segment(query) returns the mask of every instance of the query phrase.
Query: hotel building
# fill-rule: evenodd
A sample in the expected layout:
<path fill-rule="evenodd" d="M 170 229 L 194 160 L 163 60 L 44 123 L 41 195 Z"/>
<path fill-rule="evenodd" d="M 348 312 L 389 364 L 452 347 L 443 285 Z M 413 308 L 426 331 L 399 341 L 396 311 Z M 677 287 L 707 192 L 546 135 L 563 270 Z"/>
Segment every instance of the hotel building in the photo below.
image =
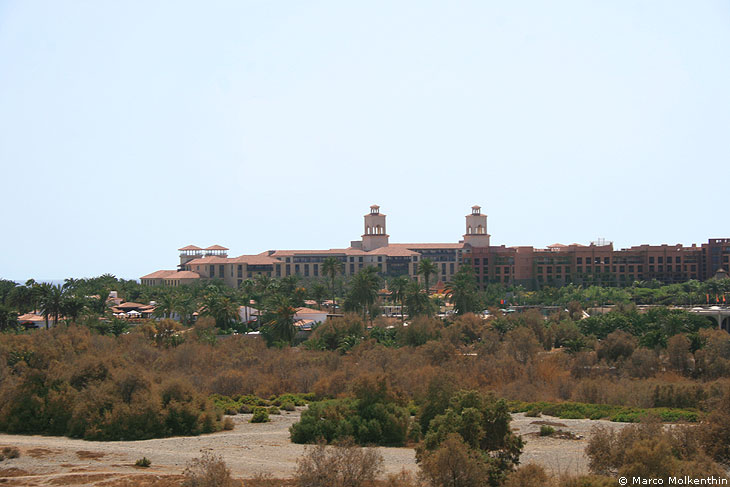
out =
<path fill-rule="evenodd" d="M 666 283 L 683 282 L 691 279 L 707 280 L 721 270 L 730 271 L 730 238 L 712 239 L 702 245 L 641 245 L 615 251 L 611 242 L 597 241 L 589 245 L 573 244 L 568 245 L 554 244 L 543 250 L 528 246 L 490 246 L 490 236 L 487 232 L 487 216 L 482 214 L 480 206 L 474 206 L 466 217 L 465 232 L 459 243 L 426 243 L 414 244 L 390 243 L 386 228 L 386 217 L 377 205 L 373 205 L 364 217 L 364 230 L 361 240 L 353 241 L 348 248 L 321 250 L 271 250 L 255 255 L 228 256 L 228 249 L 218 245 L 205 248 L 190 245 L 180 249 L 180 262 L 176 270 L 161 270 L 142 277 L 142 284 L 176 286 L 202 280 L 220 279 L 232 287 L 239 287 L 244 280 L 260 275 L 277 278 L 295 275 L 305 278 L 321 278 L 323 261 L 332 256 L 341 262 L 344 275 L 351 276 L 367 266 L 375 266 L 383 277 L 406 275 L 413 279 L 418 279 L 418 266 L 421 259 L 427 258 L 436 264 L 437 274 L 431 282 L 448 282 L 463 264 L 471 266 L 481 289 L 490 283 L 520 284 L 533 289 L 548 285 L 558 286 L 570 283 L 595 283 L 627 286 L 637 280 L 656 280 Z"/>

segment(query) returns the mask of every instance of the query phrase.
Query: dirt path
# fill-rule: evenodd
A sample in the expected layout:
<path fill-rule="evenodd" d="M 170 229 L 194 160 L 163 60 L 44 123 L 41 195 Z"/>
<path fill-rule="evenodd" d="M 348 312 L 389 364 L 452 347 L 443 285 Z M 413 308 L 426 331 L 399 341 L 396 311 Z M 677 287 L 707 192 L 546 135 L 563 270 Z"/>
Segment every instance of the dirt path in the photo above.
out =
<path fill-rule="evenodd" d="M 305 446 L 290 443 L 288 428 L 300 418 L 300 411 L 271 416 L 271 423 L 255 424 L 248 423 L 251 414 L 233 416 L 234 430 L 196 437 L 184 437 L 136 441 L 106 442 L 92 442 L 59 437 L 0 435 L 0 446 L 17 446 L 21 452 L 20 458 L 0 462 L 0 482 L 4 485 L 96 485 L 112 477 L 151 475 L 180 475 L 188 461 L 200 456 L 202 451 L 208 450 L 223 457 L 235 477 L 243 478 L 251 477 L 260 472 L 270 474 L 276 478 L 290 478 L 295 471 L 297 459 L 303 455 Z M 515 414 L 512 425 L 526 439 L 526 447 L 521 459 L 522 463 L 540 463 L 553 473 L 583 473 L 587 471 L 587 460 L 583 453 L 592 426 L 600 423 L 618 427 L 623 425 L 602 421 L 578 420 L 563 420 L 552 418 L 527 418 L 522 414 Z M 413 448 L 380 448 L 387 473 L 394 473 L 404 469 L 418 471 Z M 585 438 L 573 440 L 537 436 L 541 425 L 532 423 L 541 420 L 553 421 L 566 425 L 555 429 L 568 430 Z M 134 466 L 135 461 L 143 457 L 149 458 L 153 465 L 147 469 L 140 469 Z"/>

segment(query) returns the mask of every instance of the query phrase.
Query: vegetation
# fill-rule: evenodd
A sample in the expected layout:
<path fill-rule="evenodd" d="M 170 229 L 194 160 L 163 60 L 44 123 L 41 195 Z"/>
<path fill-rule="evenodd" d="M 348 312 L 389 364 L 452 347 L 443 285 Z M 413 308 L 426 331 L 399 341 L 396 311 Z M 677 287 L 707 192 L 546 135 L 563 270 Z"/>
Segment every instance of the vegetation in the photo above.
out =
<path fill-rule="evenodd" d="M 207 451 L 203 453 L 202 457 L 194 459 L 187 464 L 183 474 L 184 480 L 182 484 L 183 487 L 232 487 L 237 484 L 232 479 L 230 470 L 220 456 L 211 453 Z"/>
<path fill-rule="evenodd" d="M 302 413 L 301 420 L 290 428 L 291 438 L 294 443 L 316 443 L 321 441 L 331 443 L 351 436 L 358 444 L 365 445 L 373 444 L 398 446 L 405 443 L 410 422 L 410 414 L 408 409 L 404 407 L 404 400 L 393 390 L 385 377 L 363 376 L 353 387 L 355 399 L 337 399 L 313 403 Z"/>
<path fill-rule="evenodd" d="M 305 454 L 298 460 L 295 478 L 298 487 L 358 487 L 371 484 L 382 470 L 383 456 L 375 450 L 360 448 L 350 440 L 346 440 L 335 444 L 334 448 L 325 449 L 325 443 L 320 443 L 305 450 Z"/>
<path fill-rule="evenodd" d="M 143 457 L 135 461 L 135 466 L 145 468 L 147 468 L 151 466 L 151 462 L 147 457 Z"/>

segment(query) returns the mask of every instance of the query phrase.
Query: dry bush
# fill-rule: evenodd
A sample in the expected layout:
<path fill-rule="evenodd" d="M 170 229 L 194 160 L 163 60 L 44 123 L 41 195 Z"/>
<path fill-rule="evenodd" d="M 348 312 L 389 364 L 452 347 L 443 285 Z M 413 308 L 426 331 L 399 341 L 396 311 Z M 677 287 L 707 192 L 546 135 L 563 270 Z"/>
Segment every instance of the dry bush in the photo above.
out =
<path fill-rule="evenodd" d="M 503 344 L 503 350 L 511 357 L 520 364 L 524 365 L 531 361 L 542 347 L 532 330 L 527 327 L 518 327 L 505 334 Z"/>
<path fill-rule="evenodd" d="M 527 464 L 520 467 L 509 475 L 503 485 L 503 487 L 549 487 L 553 485 L 552 479 L 547 474 L 542 466 L 535 464 Z"/>
<path fill-rule="evenodd" d="M 399 473 L 395 474 L 388 474 L 383 485 L 386 487 L 421 487 L 424 485 L 416 476 L 410 472 L 404 469 L 402 469 Z"/>
<path fill-rule="evenodd" d="M 670 368 L 676 372 L 683 374 L 690 372 L 691 366 L 691 358 L 692 356 L 690 350 L 691 343 L 685 334 L 677 334 L 668 339 L 666 352 Z"/>
<path fill-rule="evenodd" d="M 606 360 L 612 362 L 630 357 L 636 347 L 636 338 L 627 332 L 620 330 L 616 330 L 607 335 L 604 339 L 600 341 L 597 351 L 599 360 Z"/>
<path fill-rule="evenodd" d="M 235 484 L 231 476 L 231 472 L 221 457 L 207 451 L 199 458 L 194 459 L 187 463 L 186 467 L 183 473 L 184 478 L 183 487 L 233 487 Z"/>
<path fill-rule="evenodd" d="M 300 487 L 359 487 L 369 482 L 373 482 L 382 470 L 383 456 L 376 450 L 368 448 L 360 448 L 349 439 L 329 448 L 322 443 L 306 448 L 304 454 L 297 462 L 297 469 L 295 475 L 296 484 Z"/>
<path fill-rule="evenodd" d="M 702 474 L 701 476 L 714 476 L 724 478 L 725 474 L 722 468 L 710 459 L 702 448 L 696 430 L 688 426 L 678 426 L 671 428 L 666 428 L 656 419 L 647 418 L 642 424 L 628 426 L 617 432 L 611 428 L 603 426 L 594 427 L 591 438 L 585 452 L 589 459 L 589 467 L 593 473 L 610 476 L 619 474 L 627 477 L 638 476 L 649 478 L 666 479 L 670 476 Z"/>

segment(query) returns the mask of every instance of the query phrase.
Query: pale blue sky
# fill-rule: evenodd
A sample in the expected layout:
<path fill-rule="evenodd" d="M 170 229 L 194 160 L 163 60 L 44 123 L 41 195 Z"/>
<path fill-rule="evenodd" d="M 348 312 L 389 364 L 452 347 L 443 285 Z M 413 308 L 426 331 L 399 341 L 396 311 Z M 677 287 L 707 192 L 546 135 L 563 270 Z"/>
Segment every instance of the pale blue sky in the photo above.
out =
<path fill-rule="evenodd" d="M 0 1 L 0 163 L 2 178 L 0 277 L 19 279 L 81 277 L 110 272 L 128 279 L 177 264 L 177 248 L 187 244 L 228 246 L 235 255 L 277 248 L 326 248 L 346 246 L 362 234 L 362 216 L 373 202 L 382 205 L 392 242 L 456 242 L 464 232 L 464 215 L 477 203 L 488 215 L 493 244 L 545 246 L 554 242 L 588 242 L 602 235 L 621 247 L 644 243 L 701 243 L 712 237 L 730 237 L 727 215 L 730 168 L 730 3 L 726 1 L 499 1 L 448 2 L 238 1 L 225 2 L 139 1 Z"/>

